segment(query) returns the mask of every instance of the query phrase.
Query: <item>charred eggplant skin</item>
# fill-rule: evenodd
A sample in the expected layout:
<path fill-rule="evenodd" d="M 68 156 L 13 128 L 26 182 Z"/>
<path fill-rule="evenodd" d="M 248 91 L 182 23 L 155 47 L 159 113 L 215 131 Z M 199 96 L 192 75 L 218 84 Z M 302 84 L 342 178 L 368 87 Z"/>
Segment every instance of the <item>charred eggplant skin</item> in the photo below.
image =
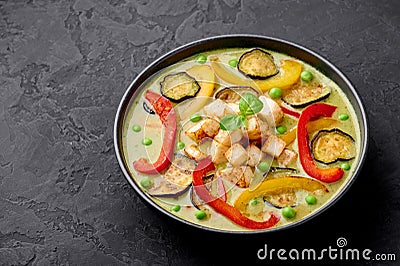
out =
<path fill-rule="evenodd" d="M 206 184 L 213 181 L 215 179 L 215 175 L 214 174 L 210 174 L 210 175 L 205 176 L 203 179 L 204 184 Z"/>
<path fill-rule="evenodd" d="M 190 191 L 190 200 L 193 206 L 198 209 L 201 210 L 201 205 L 205 205 L 205 202 L 201 200 L 199 196 L 197 195 L 192 183 L 192 185 Z M 206 186 L 215 179 L 215 175 L 213 174 L 212 174 L 205 176 L 203 179 L 203 181 L 207 189 L 210 189 Z"/>
<path fill-rule="evenodd" d="M 186 193 L 191 186 L 190 185 L 188 186 L 182 187 L 169 182 L 165 180 L 163 182 L 171 184 L 171 185 L 177 187 L 175 188 L 177 189 L 170 193 L 157 193 L 157 191 L 154 191 L 154 192 L 150 190 L 148 191 L 150 195 L 154 197 L 158 197 L 165 198 L 165 197 L 170 198 L 177 198 L 181 196 Z"/>
<path fill-rule="evenodd" d="M 168 168 L 164 174 L 164 179 L 168 181 L 176 184 L 180 186 L 181 185 L 190 185 L 192 179 L 191 178 L 192 172 L 196 165 L 197 165 L 195 161 L 191 159 L 187 156 L 183 154 L 179 153 L 176 153 L 174 159 L 172 162 L 170 167 Z"/>
<path fill-rule="evenodd" d="M 258 48 L 255 48 L 241 55 L 238 62 L 237 67 L 238 71 L 244 75 L 252 79 L 256 79 L 261 80 L 269 78 L 278 74 L 279 70 L 274 61 L 273 56 L 269 53 L 265 51 Z M 244 65 L 244 60 L 247 58 L 245 57 L 254 56 L 255 53 L 259 53 L 265 57 L 265 60 L 269 60 L 273 65 L 273 69 L 266 74 L 261 75 L 257 74 L 251 74 L 249 70 L 246 70 L 246 66 L 242 66 Z"/>
<path fill-rule="evenodd" d="M 178 103 L 190 98 L 195 97 L 199 90 L 200 90 L 200 86 L 196 80 L 191 76 L 185 72 L 179 72 L 172 74 L 166 75 L 160 83 L 160 91 L 162 95 L 173 102 Z M 169 79 L 177 78 L 180 77 L 186 79 L 189 84 L 190 82 L 192 86 L 187 90 L 189 91 L 179 92 L 183 95 L 182 96 L 174 95 L 174 93 L 169 92 L 167 87 Z"/>
<path fill-rule="evenodd" d="M 239 101 L 242 95 L 246 93 L 250 93 L 258 97 L 262 94 L 257 90 L 249 86 L 229 86 L 231 87 L 226 87 L 218 91 L 215 95 L 215 99 L 219 99 L 226 102 L 234 102 L 232 103 Z"/>
<path fill-rule="evenodd" d="M 270 172 L 274 173 L 277 172 L 287 172 L 298 173 L 298 170 L 294 168 L 280 167 L 271 167 L 270 170 Z"/>
<path fill-rule="evenodd" d="M 145 101 L 143 103 L 143 107 L 144 111 L 151 115 L 155 115 L 155 111 L 151 109 Z"/>
<path fill-rule="evenodd" d="M 323 92 L 322 93 L 319 97 L 314 98 L 307 101 L 307 100 L 301 103 L 296 103 L 290 102 L 284 95 L 282 98 L 283 102 L 290 106 L 294 108 L 303 108 L 314 103 L 316 103 L 322 101 L 326 99 L 330 96 L 331 92 L 331 90 L 330 88 L 323 88 Z M 324 90 L 325 89 L 325 92 Z"/>
<path fill-rule="evenodd" d="M 274 176 L 290 173 L 291 174 L 297 174 L 300 172 L 297 169 L 293 168 L 282 167 L 278 167 L 272 166 L 269 171 L 263 174 L 264 177 L 266 177 L 270 174 Z"/>
<path fill-rule="evenodd" d="M 322 134 L 337 133 L 341 134 L 348 138 L 354 143 L 355 141 L 353 137 L 347 133 L 338 128 L 333 128 L 333 129 L 326 130 L 328 129 L 323 129 L 317 132 L 314 136 L 310 143 L 310 149 L 312 152 L 313 159 L 316 161 L 327 165 L 335 163 L 339 161 L 349 161 L 355 158 L 356 157 L 352 156 L 348 158 L 343 158 L 339 157 L 332 161 L 327 162 L 319 159 L 315 157 L 314 151 L 314 147 L 315 143 Z"/>
<path fill-rule="evenodd" d="M 190 190 L 190 200 L 192 204 L 195 208 L 199 210 L 201 209 L 201 205 L 202 205 L 206 204 L 203 202 L 199 202 L 201 201 L 199 197 L 197 195 L 193 187 L 193 185 Z"/>
<path fill-rule="evenodd" d="M 193 166 L 194 168 L 197 164 L 197 162 L 191 159 L 191 158 L 184 154 L 180 152 L 178 152 L 174 154 L 174 159 L 178 159 L 178 158 L 187 160 L 188 163 L 193 164 Z"/>
<path fill-rule="evenodd" d="M 292 104 L 288 102 L 283 99 L 282 99 L 285 103 L 294 108 L 303 108 L 314 103 L 316 103 L 322 101 L 326 99 L 330 96 L 330 92 L 329 94 L 327 94 L 317 99 L 312 100 L 308 102 L 300 104 Z"/>
<path fill-rule="evenodd" d="M 191 183 L 187 185 L 182 186 L 172 182 L 168 177 L 167 179 L 168 172 L 174 164 L 173 163 L 170 167 L 165 173 L 162 181 L 158 185 L 157 187 L 148 190 L 149 194 L 155 197 L 166 197 L 177 198 L 183 194 L 191 187 Z M 198 164 L 196 162 L 185 155 L 180 153 L 176 153 L 173 162 L 180 166 L 177 167 L 181 167 L 184 165 L 179 165 L 178 160 L 187 166 L 192 169 L 181 169 L 179 173 L 174 173 L 173 177 L 178 177 L 177 174 L 186 175 L 185 170 L 189 171 L 193 171 L 194 167 Z M 163 185 L 168 187 L 167 188 L 172 190 L 169 192 L 160 192 L 159 190 Z"/>

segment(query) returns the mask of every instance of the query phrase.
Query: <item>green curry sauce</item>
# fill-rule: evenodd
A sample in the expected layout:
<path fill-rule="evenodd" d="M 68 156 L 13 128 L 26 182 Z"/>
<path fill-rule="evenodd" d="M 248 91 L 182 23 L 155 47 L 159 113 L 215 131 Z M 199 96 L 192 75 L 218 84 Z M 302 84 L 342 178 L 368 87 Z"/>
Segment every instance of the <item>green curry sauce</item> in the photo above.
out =
<path fill-rule="evenodd" d="M 161 71 L 148 80 L 140 87 L 140 92 L 136 94 L 136 98 L 132 99 L 124 122 L 122 139 L 123 143 L 123 154 L 131 177 L 140 188 L 146 193 L 146 189 L 140 185 L 140 181 L 146 178 L 152 179 L 163 178 L 162 175 L 147 175 L 138 173 L 133 166 L 133 162 L 141 158 L 146 158 L 153 162 L 157 159 L 161 149 L 163 138 L 163 127 L 157 115 L 149 115 L 143 108 L 144 92 L 150 90 L 160 93 L 160 83 L 164 76 L 173 73 L 184 71 L 192 66 L 201 64 L 210 65 L 210 56 L 218 56 L 219 59 L 232 74 L 245 79 L 244 75 L 227 63 L 239 59 L 242 54 L 250 49 L 235 48 L 210 51 L 202 54 L 207 57 L 207 61 L 196 61 L 198 54 L 186 59 Z M 300 62 L 303 70 L 309 70 L 313 75 L 313 81 L 330 87 L 332 91 L 328 98 L 321 101 L 338 107 L 332 117 L 338 120 L 335 126 L 350 135 L 355 140 L 356 154 L 355 158 L 347 162 L 352 166 L 339 181 L 332 183 L 324 183 L 330 192 L 316 194 L 317 202 L 313 205 L 307 204 L 305 199 L 310 193 L 303 190 L 296 190 L 297 201 L 294 207 L 296 213 L 295 217 L 291 219 L 284 218 L 280 209 L 264 203 L 263 199 L 259 198 L 247 207 L 246 215 L 252 219 L 260 220 L 265 211 L 273 211 L 281 220 L 273 227 L 280 227 L 303 219 L 332 201 L 348 182 L 353 174 L 360 157 L 360 133 L 358 120 L 353 108 L 343 91 L 335 83 L 312 66 L 284 54 L 268 51 L 273 57 L 278 67 L 281 60 L 290 59 Z M 245 231 L 252 230 L 237 225 L 224 216 L 218 213 L 206 204 L 204 207 L 208 215 L 204 220 L 196 218 L 196 210 L 190 199 L 190 189 L 178 198 L 168 197 L 155 197 L 148 195 L 156 204 L 182 219 L 201 226 L 220 230 L 239 231 Z M 176 143 L 183 142 L 186 146 L 195 143 L 182 132 L 194 124 L 187 118 L 182 121 L 178 121 L 178 131 Z M 224 180 L 227 193 L 227 203 L 233 206 L 236 199 L 245 188 L 241 188 Z M 297 119 L 285 114 L 282 124 L 288 131 L 297 125 Z M 300 171 L 295 175 L 309 177 L 304 171 L 298 156 L 296 161 L 289 166 Z M 216 74 L 216 80 L 214 93 L 225 86 L 234 85 L 221 80 Z M 286 147 L 298 153 L 297 139 Z M 339 161 L 330 165 L 316 164 L 320 167 L 339 167 L 343 162 Z M 153 143 L 147 146 L 142 144 L 144 138 L 150 139 Z M 346 114 L 350 117 L 344 121 L 338 119 L 340 114 Z M 133 126 L 140 126 L 141 130 L 133 130 Z M 300 113 L 304 108 L 293 109 Z M 196 113 L 205 115 L 202 109 Z M 185 108 L 179 105 L 175 109 Z M 175 152 L 183 152 L 177 148 Z M 274 160 L 273 165 L 278 164 Z M 176 207 L 178 204 L 181 208 Z"/>

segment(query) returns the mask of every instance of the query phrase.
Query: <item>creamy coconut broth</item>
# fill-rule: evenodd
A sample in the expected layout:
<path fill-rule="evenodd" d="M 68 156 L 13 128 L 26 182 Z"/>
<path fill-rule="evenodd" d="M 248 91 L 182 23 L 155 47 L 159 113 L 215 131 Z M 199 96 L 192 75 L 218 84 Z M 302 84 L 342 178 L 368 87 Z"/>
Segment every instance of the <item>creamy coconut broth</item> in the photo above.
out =
<path fill-rule="evenodd" d="M 161 71 L 146 81 L 132 99 L 124 121 L 122 140 L 124 159 L 132 178 L 150 199 L 170 213 L 194 224 L 215 229 L 236 231 L 263 230 L 284 226 L 303 219 L 330 202 L 350 179 L 359 161 L 360 152 L 360 131 L 356 115 L 348 99 L 336 84 L 313 67 L 295 58 L 263 49 L 236 48 L 210 51 L 188 58 Z M 171 128 L 172 114 L 164 109 L 164 122 L 151 99 L 145 99 L 146 95 L 150 97 L 162 97 L 158 104 L 168 103 L 174 109 L 176 120 L 176 129 Z M 172 164 L 156 165 L 164 142 L 165 155 L 170 152 L 165 145 L 165 133 L 177 138 L 169 141 L 173 148 Z M 212 169 L 205 174 L 198 168 L 199 164 Z M 193 187 L 193 182 L 197 183 L 202 182 L 200 190 Z"/>

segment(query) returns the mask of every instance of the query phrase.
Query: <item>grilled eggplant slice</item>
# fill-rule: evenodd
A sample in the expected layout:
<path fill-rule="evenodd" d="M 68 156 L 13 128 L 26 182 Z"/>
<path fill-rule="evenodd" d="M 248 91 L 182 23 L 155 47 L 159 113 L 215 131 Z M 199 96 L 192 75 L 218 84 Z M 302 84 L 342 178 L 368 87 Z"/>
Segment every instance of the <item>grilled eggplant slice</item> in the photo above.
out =
<path fill-rule="evenodd" d="M 347 161 L 353 159 L 355 156 L 356 151 L 354 139 L 348 134 L 337 128 L 334 128 L 330 130 L 320 130 L 314 137 L 311 142 L 311 147 L 313 156 L 316 161 L 326 164 L 330 164 L 339 161 Z"/>
<path fill-rule="evenodd" d="M 266 203 L 273 206 L 277 208 L 283 208 L 288 206 L 293 207 L 297 205 L 297 200 L 296 193 L 293 191 L 287 191 L 287 192 L 279 194 L 271 195 L 267 195 L 263 198 Z"/>
<path fill-rule="evenodd" d="M 322 84 L 310 84 L 300 83 L 292 89 L 286 90 L 283 93 L 282 100 L 289 105 L 295 108 L 302 108 L 314 103 L 321 101 L 329 97 L 331 92 L 331 88 L 326 86 L 322 86 Z"/>
<path fill-rule="evenodd" d="M 190 195 L 190 199 L 194 207 L 200 210 L 200 209 L 204 209 L 205 202 L 198 196 L 193 186 L 191 188 Z M 204 182 L 206 188 L 209 190 L 211 189 L 211 183 L 215 178 L 215 177 L 214 173 L 203 178 L 203 182 Z"/>
<path fill-rule="evenodd" d="M 192 185 L 190 192 L 190 198 L 192 205 L 196 208 L 200 210 L 203 206 L 205 203 L 204 201 L 200 199 L 200 198 L 197 194 L 193 186 Z"/>
<path fill-rule="evenodd" d="M 263 198 L 264 202 L 269 205 L 276 208 L 283 208 L 288 206 L 293 207 L 297 205 L 297 199 L 295 191 L 293 191 L 289 190 L 278 194 L 273 194 L 265 195 Z M 286 177 L 289 175 L 298 173 L 298 170 L 294 168 L 280 167 L 271 167 L 269 173 L 267 173 L 269 177 L 275 178 L 279 178 Z"/>
<path fill-rule="evenodd" d="M 267 176 L 271 178 L 275 178 L 284 177 L 289 175 L 298 174 L 299 171 L 298 170 L 294 168 L 282 167 L 276 167 L 274 166 L 270 168 L 270 171 L 265 173 L 264 176 L 265 177 Z"/>
<path fill-rule="evenodd" d="M 239 101 L 242 95 L 246 93 L 250 93 L 258 97 L 261 93 L 255 89 L 251 87 L 247 86 L 233 86 L 231 87 L 227 87 L 220 90 L 216 93 L 215 98 L 223 101 L 229 103 L 235 103 Z"/>
<path fill-rule="evenodd" d="M 298 173 L 298 170 L 294 168 L 280 167 L 271 167 L 270 170 L 271 173 L 290 173 L 294 174 Z"/>
<path fill-rule="evenodd" d="M 150 107 L 149 108 L 149 104 L 145 101 L 143 103 L 143 108 L 145 111 L 146 112 L 151 115 L 155 115 L 155 111 Z"/>
<path fill-rule="evenodd" d="M 179 102 L 184 100 L 188 98 L 194 97 L 200 89 L 200 86 L 196 80 L 185 72 L 177 72 L 179 73 L 172 74 L 165 76 L 160 84 L 161 86 L 160 90 L 162 95 L 167 98 L 174 102 Z"/>
<path fill-rule="evenodd" d="M 155 185 L 147 191 L 150 195 L 157 197 L 165 197 L 176 198 L 182 195 L 188 190 L 190 186 L 180 186 L 161 178 L 160 180 L 156 181 L 155 180 Z"/>
<path fill-rule="evenodd" d="M 190 186 L 192 182 L 192 173 L 197 163 L 186 156 L 182 154 L 176 154 L 174 159 L 171 165 L 161 178 L 161 180 L 157 180 L 156 185 L 148 190 L 149 194 L 159 197 L 177 197 L 183 194 Z"/>
<path fill-rule="evenodd" d="M 192 174 L 194 169 L 196 165 L 196 162 L 185 155 L 181 154 L 176 154 L 174 159 L 172 163 L 164 175 L 164 179 L 170 182 L 180 186 L 188 186 L 191 184 L 192 180 Z"/>
<path fill-rule="evenodd" d="M 237 67 L 240 72 L 250 78 L 255 79 L 265 79 L 275 75 L 279 73 L 278 69 L 271 54 L 268 53 L 260 49 L 254 49 L 250 51 L 243 54 L 240 58 Z"/>

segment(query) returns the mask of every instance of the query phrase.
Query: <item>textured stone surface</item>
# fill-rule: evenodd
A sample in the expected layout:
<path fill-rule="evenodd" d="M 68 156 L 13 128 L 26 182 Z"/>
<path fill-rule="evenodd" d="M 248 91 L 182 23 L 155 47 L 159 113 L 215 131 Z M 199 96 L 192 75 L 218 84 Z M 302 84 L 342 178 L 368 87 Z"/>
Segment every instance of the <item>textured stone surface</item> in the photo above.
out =
<path fill-rule="evenodd" d="M 110 0 L 24 1 L 0 1 L 0 265 L 15 264 L 41 265 L 46 264 L 133 264 L 137 265 L 156 264 L 190 265 L 217 264 L 225 258 L 230 262 L 256 262 L 256 251 L 266 243 L 271 248 L 326 248 L 342 236 L 348 239 L 349 247 L 370 248 L 375 252 L 393 252 L 400 260 L 400 192 L 399 171 L 400 116 L 399 108 L 400 1 L 252 1 L 227 0 L 221 1 L 181 0 L 145 1 Z M 365 103 L 370 121 L 371 135 L 367 162 L 360 176 L 347 194 L 335 205 L 317 218 L 296 228 L 277 233 L 252 236 L 235 236 L 198 231 L 176 223 L 145 205 L 131 189 L 121 173 L 114 155 L 112 133 L 115 112 L 120 99 L 128 85 L 141 70 L 154 59 L 171 49 L 199 38 L 228 33 L 251 33 L 280 37 L 306 46 L 322 54 L 344 71 L 355 85 Z"/>

